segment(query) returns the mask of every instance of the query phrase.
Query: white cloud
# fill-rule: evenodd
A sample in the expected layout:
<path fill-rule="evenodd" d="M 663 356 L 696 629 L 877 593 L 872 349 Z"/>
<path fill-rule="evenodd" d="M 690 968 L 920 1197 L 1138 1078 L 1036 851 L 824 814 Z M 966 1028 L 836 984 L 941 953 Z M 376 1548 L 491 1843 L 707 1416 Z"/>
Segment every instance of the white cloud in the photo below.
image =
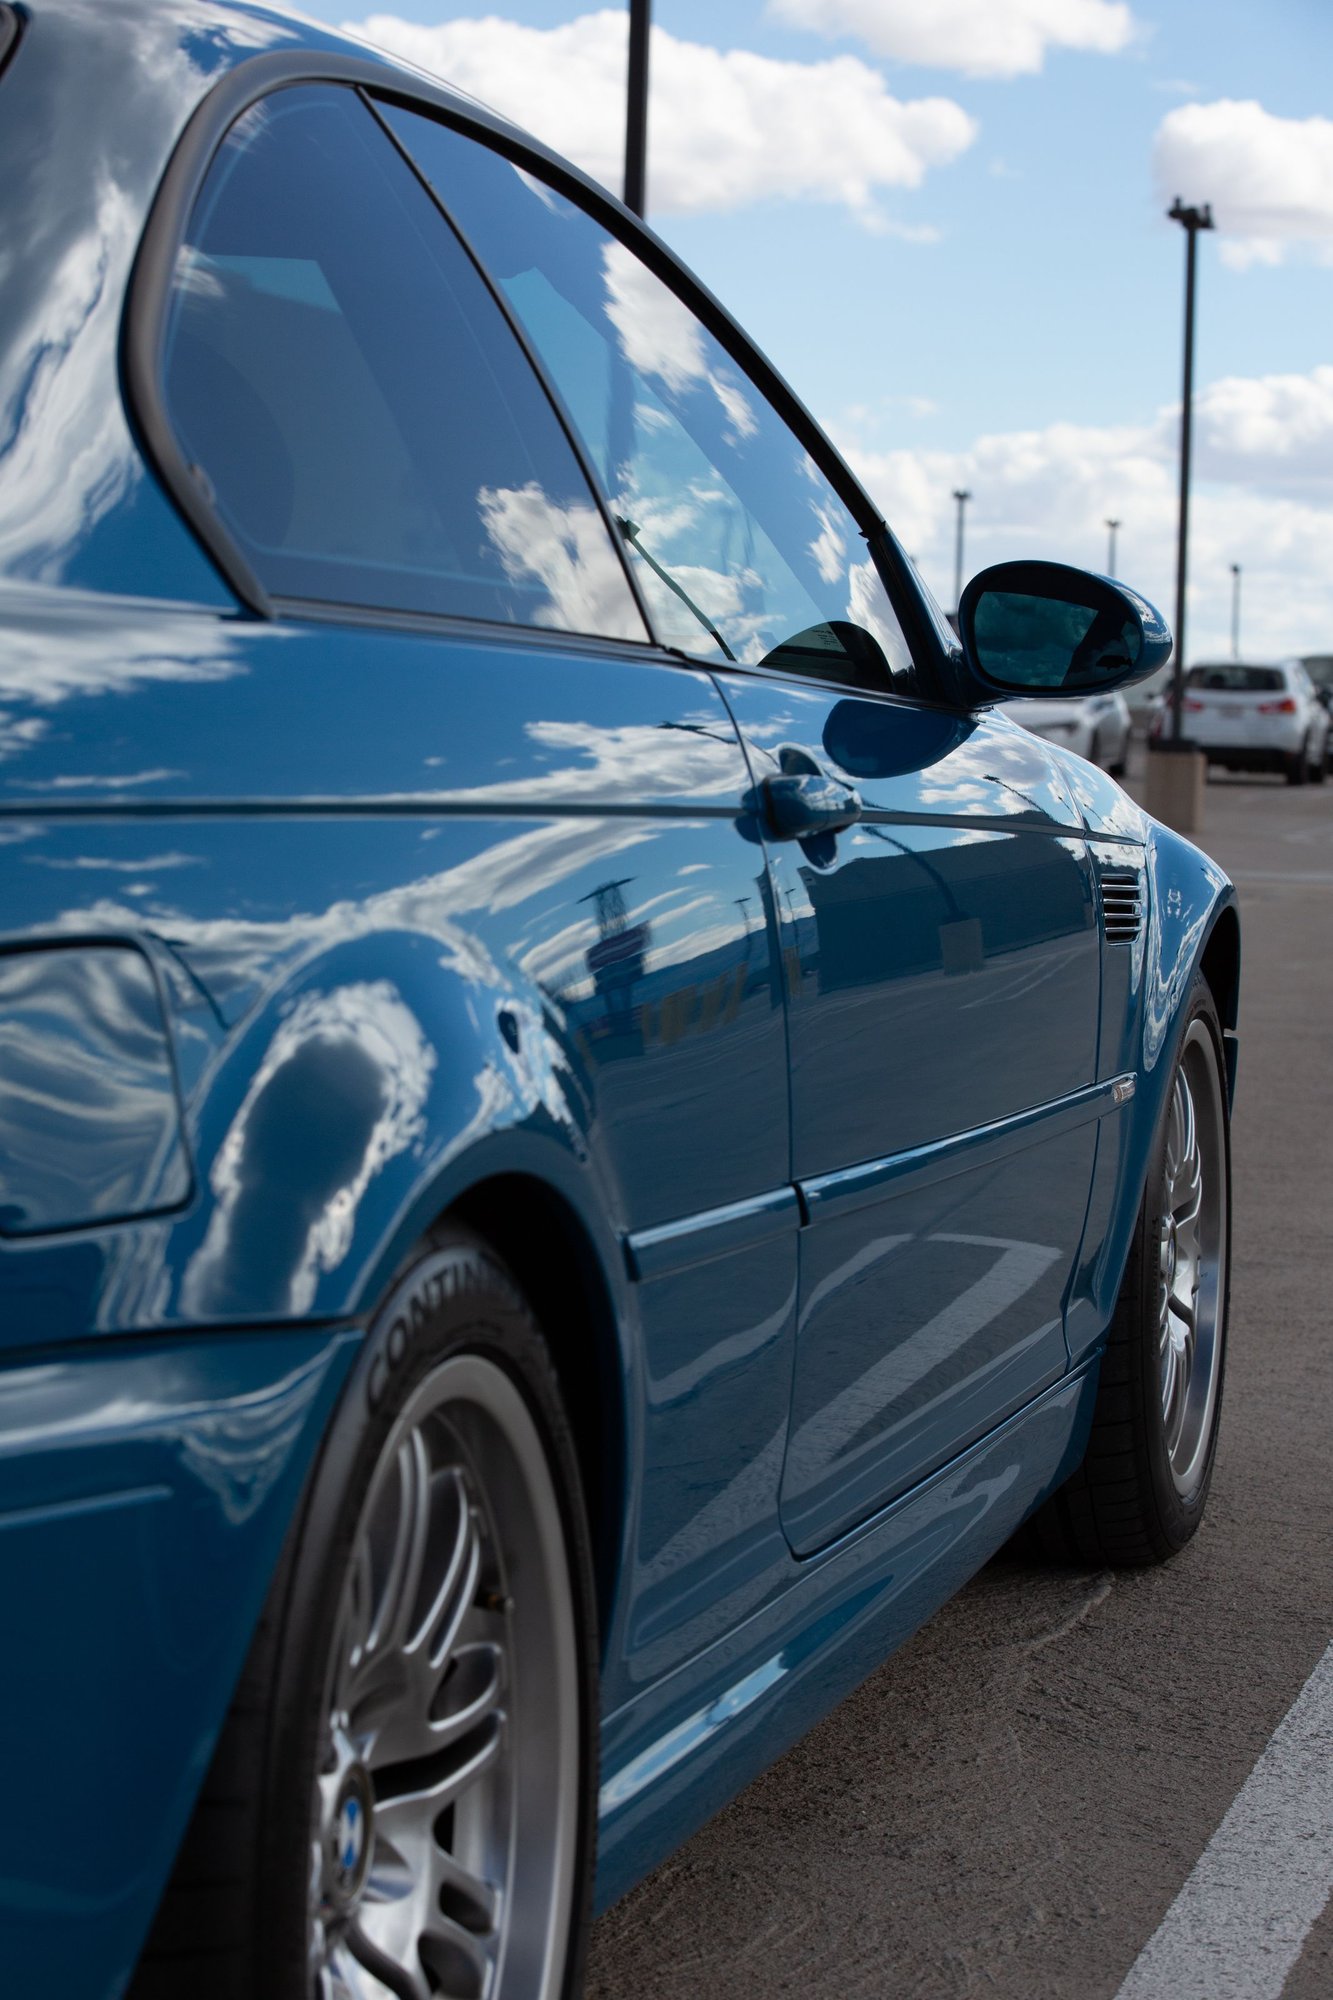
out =
<path fill-rule="evenodd" d="M 1333 121 L 1317 116 L 1302 120 L 1277 117 L 1255 101 L 1220 100 L 1212 103 L 1184 105 L 1167 114 L 1154 140 L 1154 174 L 1162 199 L 1178 194 L 1191 203 L 1211 202 L 1217 226 L 1231 239 L 1222 244 L 1223 259 L 1237 269 L 1253 263 L 1278 263 L 1292 243 L 1312 244 L 1333 259 Z"/>
<path fill-rule="evenodd" d="M 835 36 L 856 36 L 879 57 L 945 68 L 980 77 L 1007 77 L 1038 72 L 1050 47 L 1109 54 L 1123 50 L 1138 32 L 1130 7 L 1121 0 L 769 0 L 769 13 L 789 24 Z"/>
<path fill-rule="evenodd" d="M 1195 402 L 1196 447 L 1201 473 L 1215 479 L 1261 484 L 1296 495 L 1309 493 L 1333 505 L 1333 365 L 1321 365 L 1307 375 L 1282 375 L 1259 378 L 1225 378 L 1210 386 Z"/>
<path fill-rule="evenodd" d="M 731 209 L 771 197 L 841 203 L 880 227 L 874 199 L 884 190 L 916 189 L 930 168 L 950 163 L 972 144 L 979 128 L 961 107 L 947 98 L 898 101 L 875 69 L 849 55 L 806 65 L 687 42 L 653 29 L 647 198 L 654 213 Z M 627 18 L 623 8 L 592 13 L 548 31 L 490 17 L 420 27 L 384 13 L 348 25 L 350 30 L 496 107 L 619 193 L 623 175 Z"/>
<path fill-rule="evenodd" d="M 1017 555 L 1044 555 L 1098 569 L 1106 564 L 1108 515 L 1119 516 L 1118 572 L 1173 617 L 1179 426 L 1179 409 L 1167 408 L 1140 425 L 1091 428 L 1058 423 L 1038 431 L 983 436 L 966 452 L 904 450 L 865 452 L 844 432 L 847 453 L 942 603 L 953 603 L 954 490 L 965 485 L 974 495 L 966 520 L 966 571 Z M 1326 555 L 1333 537 L 1333 366 L 1304 375 L 1221 379 L 1203 390 L 1196 401 L 1196 450 L 1191 515 L 1188 655 L 1199 658 L 1229 648 L 1230 563 L 1241 562 L 1244 574 L 1243 643 L 1260 658 L 1333 648 L 1333 575 Z"/>

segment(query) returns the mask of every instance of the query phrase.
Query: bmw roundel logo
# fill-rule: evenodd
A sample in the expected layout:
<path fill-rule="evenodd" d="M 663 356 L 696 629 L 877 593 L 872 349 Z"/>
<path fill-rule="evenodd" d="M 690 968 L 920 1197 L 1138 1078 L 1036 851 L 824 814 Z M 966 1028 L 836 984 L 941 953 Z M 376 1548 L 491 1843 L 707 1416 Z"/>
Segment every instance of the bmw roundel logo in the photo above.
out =
<path fill-rule="evenodd" d="M 347 1876 L 355 1876 L 361 1858 L 365 1837 L 365 1816 L 360 1800 L 354 1795 L 348 1795 L 342 1802 L 337 1825 L 338 1864 Z"/>

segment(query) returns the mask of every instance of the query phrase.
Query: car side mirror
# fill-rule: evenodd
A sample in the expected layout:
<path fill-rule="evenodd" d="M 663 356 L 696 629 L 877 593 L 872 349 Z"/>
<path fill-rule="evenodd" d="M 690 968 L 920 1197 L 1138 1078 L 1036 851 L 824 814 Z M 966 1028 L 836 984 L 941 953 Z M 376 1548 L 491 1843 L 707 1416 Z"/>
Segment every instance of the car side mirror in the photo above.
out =
<path fill-rule="evenodd" d="M 1103 693 L 1144 679 L 1167 662 L 1174 642 L 1162 616 L 1143 598 L 1110 579 L 1061 564 L 1034 560 L 1000 563 L 977 574 L 963 591 L 958 610 L 959 637 L 971 671 L 993 699 Z"/>

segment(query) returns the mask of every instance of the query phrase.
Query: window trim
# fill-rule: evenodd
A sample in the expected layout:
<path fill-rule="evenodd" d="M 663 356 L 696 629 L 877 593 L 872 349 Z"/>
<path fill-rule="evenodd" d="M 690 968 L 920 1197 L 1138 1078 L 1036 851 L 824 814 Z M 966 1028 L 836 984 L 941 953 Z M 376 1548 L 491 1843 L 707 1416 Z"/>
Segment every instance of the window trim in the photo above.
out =
<path fill-rule="evenodd" d="M 267 591 L 190 469 L 167 417 L 162 388 L 171 277 L 191 212 L 220 146 L 231 126 L 254 104 L 284 88 L 323 84 L 349 86 L 365 99 L 381 98 L 438 120 L 528 168 L 581 207 L 630 248 L 689 307 L 774 408 L 848 509 L 866 541 L 912 655 L 927 680 L 926 705 L 969 706 L 960 696 L 958 664 L 944 646 L 897 538 L 805 406 L 708 288 L 675 258 L 654 232 L 588 176 L 502 117 L 423 78 L 408 77 L 387 59 L 307 49 L 264 52 L 247 58 L 219 79 L 196 106 L 179 137 L 147 217 L 127 287 L 120 332 L 120 371 L 126 410 L 142 450 L 204 550 L 245 607 L 267 621 L 283 615 L 285 601 Z M 409 157 L 409 163 L 495 295 L 486 268 Z M 569 422 L 542 369 L 536 372 L 568 434 Z M 696 667 L 704 663 L 661 646 L 649 617 L 650 645 Z M 605 514 L 600 481 L 592 479 L 592 491 Z M 645 610 L 639 585 L 631 576 L 635 602 Z M 586 468 L 585 453 L 576 441 L 577 461 Z M 531 363 L 530 343 L 515 329 Z M 450 614 L 438 614 L 440 627 L 452 623 Z"/>

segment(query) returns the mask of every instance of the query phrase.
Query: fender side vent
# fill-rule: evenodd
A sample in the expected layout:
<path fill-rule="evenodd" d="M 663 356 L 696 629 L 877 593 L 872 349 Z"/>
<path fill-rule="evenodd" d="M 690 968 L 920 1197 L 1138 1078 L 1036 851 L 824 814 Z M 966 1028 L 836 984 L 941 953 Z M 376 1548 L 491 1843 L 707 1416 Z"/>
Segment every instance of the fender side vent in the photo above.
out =
<path fill-rule="evenodd" d="M 1100 871 L 1099 880 L 1105 936 L 1110 944 L 1134 944 L 1142 935 L 1145 911 L 1141 890 L 1141 878 L 1138 870 L 1109 868 Z"/>

